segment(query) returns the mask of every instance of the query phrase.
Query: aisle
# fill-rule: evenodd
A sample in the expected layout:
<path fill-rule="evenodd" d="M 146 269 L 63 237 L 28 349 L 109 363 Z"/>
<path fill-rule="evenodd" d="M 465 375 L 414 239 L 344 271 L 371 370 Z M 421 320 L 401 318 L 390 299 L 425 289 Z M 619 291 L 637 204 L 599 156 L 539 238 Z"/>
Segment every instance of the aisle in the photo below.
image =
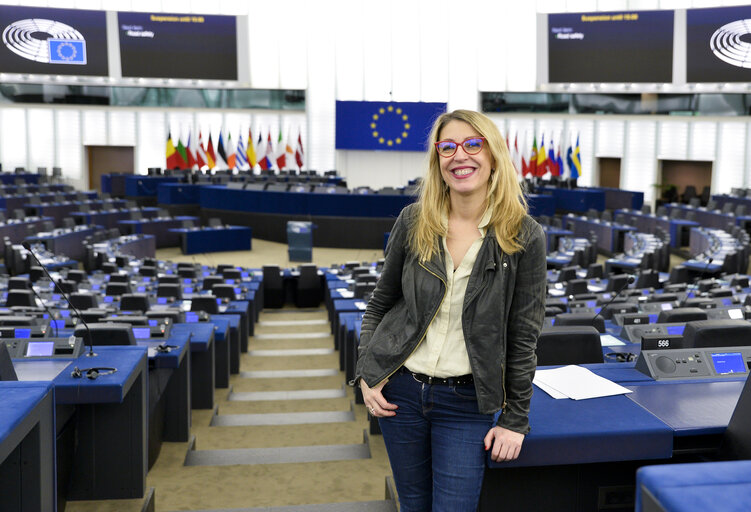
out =
<path fill-rule="evenodd" d="M 277 312 L 264 311 L 249 344 L 249 352 L 242 355 L 240 375 L 232 376 L 230 392 L 223 390 L 216 392 L 215 411 L 193 411 L 192 443 L 165 443 L 158 461 L 148 476 L 147 486 L 156 487 L 156 511 L 190 510 L 300 510 L 395 511 L 394 501 L 385 500 L 386 479 L 390 470 L 381 438 L 366 435 L 367 419 L 363 405 L 354 405 L 353 390 L 345 385 L 343 372 L 338 371 L 338 355 L 333 349 L 333 339 L 325 310 L 302 310 L 287 309 Z"/>

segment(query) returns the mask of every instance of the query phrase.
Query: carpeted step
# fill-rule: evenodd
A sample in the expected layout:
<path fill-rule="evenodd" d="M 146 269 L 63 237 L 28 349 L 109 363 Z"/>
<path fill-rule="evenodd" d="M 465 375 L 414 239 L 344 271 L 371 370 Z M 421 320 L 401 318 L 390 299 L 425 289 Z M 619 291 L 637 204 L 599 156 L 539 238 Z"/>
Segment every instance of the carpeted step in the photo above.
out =
<path fill-rule="evenodd" d="M 195 512 L 397 512 L 396 503 L 392 500 L 382 500 L 380 501 L 354 502 L 300 505 L 277 507 L 244 508 L 238 509 L 217 509 L 194 511 Z"/>

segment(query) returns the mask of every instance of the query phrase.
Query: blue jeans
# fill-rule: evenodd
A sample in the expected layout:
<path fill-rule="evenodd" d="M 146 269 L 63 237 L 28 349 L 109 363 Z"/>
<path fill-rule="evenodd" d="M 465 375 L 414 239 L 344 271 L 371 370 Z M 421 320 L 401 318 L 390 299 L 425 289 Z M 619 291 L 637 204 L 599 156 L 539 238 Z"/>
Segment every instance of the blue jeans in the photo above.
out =
<path fill-rule="evenodd" d="M 384 397 L 391 403 L 398 405 L 395 416 L 378 418 L 398 492 L 401 512 L 463 512 L 474 512 L 478 505 L 485 467 L 484 437 L 493 425 L 493 415 L 479 413 L 474 385 L 449 386 L 445 385 L 430 385 L 417 381 L 411 374 L 397 372 L 383 389 Z"/>

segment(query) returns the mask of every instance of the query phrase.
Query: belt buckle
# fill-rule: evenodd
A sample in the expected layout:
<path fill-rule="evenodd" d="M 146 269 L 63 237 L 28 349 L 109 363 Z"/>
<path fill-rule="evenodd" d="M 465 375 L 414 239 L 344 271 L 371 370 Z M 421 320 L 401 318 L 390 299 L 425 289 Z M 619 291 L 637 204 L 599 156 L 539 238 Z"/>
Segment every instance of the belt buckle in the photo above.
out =
<path fill-rule="evenodd" d="M 428 376 L 428 384 L 431 385 L 433 384 L 433 378 L 432 376 Z"/>

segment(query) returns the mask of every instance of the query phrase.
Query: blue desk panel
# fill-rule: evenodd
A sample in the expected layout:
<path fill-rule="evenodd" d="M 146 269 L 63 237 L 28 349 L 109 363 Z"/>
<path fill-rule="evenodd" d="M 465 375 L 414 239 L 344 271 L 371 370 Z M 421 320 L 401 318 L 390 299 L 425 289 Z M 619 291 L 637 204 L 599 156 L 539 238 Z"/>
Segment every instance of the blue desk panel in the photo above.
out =
<path fill-rule="evenodd" d="M 531 431 L 525 438 L 519 458 L 514 461 L 499 463 L 488 460 L 488 466 L 492 468 L 508 468 L 530 466 L 544 466 L 632 460 L 661 459 L 671 458 L 673 445 L 673 430 L 642 407 L 622 395 L 584 400 L 554 399 L 546 393 L 535 387 L 530 410 Z"/>
<path fill-rule="evenodd" d="M 605 208 L 605 192 L 601 190 L 591 189 L 567 189 L 552 187 L 542 187 L 541 190 L 544 194 L 553 196 L 556 201 L 556 210 L 579 212 L 585 213 L 590 209 L 595 209 L 602 212 Z"/>
<path fill-rule="evenodd" d="M 159 185 L 166 183 L 175 183 L 179 181 L 178 177 L 172 176 L 157 176 L 137 175 L 125 176 L 125 195 L 129 197 L 156 197 Z"/>
<path fill-rule="evenodd" d="M 200 200 L 199 196 L 199 192 L 202 185 L 196 185 L 184 183 L 164 183 L 157 186 L 157 201 L 159 205 L 180 204 L 198 204 Z"/>
<path fill-rule="evenodd" d="M 226 251 L 235 251 L 252 250 L 252 229 L 248 227 L 238 226 L 227 226 L 229 227 L 215 228 L 185 229 L 180 228 L 176 229 L 169 229 L 170 232 L 181 234 L 183 238 L 182 247 L 183 254 L 191 254 Z"/>
<path fill-rule="evenodd" d="M 751 460 L 665 465 L 641 467 L 637 472 L 637 496 L 636 511 L 641 512 L 645 500 L 644 489 L 668 512 L 720 511 L 727 512 L 747 512 L 751 507 Z"/>
<path fill-rule="evenodd" d="M 719 434 L 724 433 L 734 410 L 745 382 L 741 381 L 721 382 L 659 383 L 653 385 L 631 385 L 626 387 L 634 392 L 628 398 L 653 414 L 672 429 L 676 436 Z"/>
<path fill-rule="evenodd" d="M 543 215 L 552 216 L 555 214 L 556 206 L 556 200 L 552 195 L 530 194 L 527 197 L 529 209 L 529 214 L 536 217 Z"/>

